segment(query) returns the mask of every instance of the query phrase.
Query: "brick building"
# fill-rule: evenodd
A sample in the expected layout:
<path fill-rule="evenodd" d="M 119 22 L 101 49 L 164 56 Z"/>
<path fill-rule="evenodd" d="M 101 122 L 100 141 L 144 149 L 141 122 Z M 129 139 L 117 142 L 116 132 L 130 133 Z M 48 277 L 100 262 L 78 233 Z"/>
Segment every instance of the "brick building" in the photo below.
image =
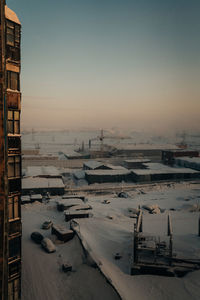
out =
<path fill-rule="evenodd" d="M 18 18 L 15 13 L 6 6 L 5 0 L 1 0 L 0 15 L 0 299 L 5 300 L 17 300 L 21 298 L 21 207 L 20 198 L 21 192 L 21 147 L 20 124 L 21 97 L 20 88 L 20 47 L 21 25 Z"/>

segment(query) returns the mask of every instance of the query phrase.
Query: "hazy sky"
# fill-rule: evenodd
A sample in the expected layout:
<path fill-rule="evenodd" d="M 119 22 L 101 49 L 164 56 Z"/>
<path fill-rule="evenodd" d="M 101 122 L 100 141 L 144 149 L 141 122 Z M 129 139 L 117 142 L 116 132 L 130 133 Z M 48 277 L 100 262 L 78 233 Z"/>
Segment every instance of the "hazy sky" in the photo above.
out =
<path fill-rule="evenodd" d="M 23 101 L 22 120 L 23 128 L 65 128 L 96 127 L 94 128 L 122 127 L 140 130 L 150 129 L 155 130 L 174 129 L 199 129 L 200 120 L 200 0 L 194 0 L 53 0 L 7 0 L 7 5 L 16 12 L 22 24 L 22 83 Z"/>

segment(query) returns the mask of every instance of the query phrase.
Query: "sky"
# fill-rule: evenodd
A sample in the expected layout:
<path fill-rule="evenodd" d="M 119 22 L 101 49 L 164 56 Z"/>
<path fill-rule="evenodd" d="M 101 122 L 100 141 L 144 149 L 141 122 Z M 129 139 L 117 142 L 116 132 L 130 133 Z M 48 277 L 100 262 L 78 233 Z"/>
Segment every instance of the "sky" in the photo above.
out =
<path fill-rule="evenodd" d="M 199 130 L 200 91 L 200 0 L 62 0 L 7 0 L 7 5 L 16 12 L 22 24 L 22 56 L 21 85 L 23 98 L 22 107 L 22 129 L 51 129 L 110 128 L 117 127 L 140 131 L 151 130 L 157 132 L 180 130 Z"/>

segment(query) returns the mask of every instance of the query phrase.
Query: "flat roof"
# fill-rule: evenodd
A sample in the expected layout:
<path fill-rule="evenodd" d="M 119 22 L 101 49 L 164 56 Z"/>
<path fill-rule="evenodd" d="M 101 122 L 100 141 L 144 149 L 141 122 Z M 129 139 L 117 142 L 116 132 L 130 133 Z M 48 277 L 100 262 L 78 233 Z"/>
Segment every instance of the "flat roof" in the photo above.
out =
<path fill-rule="evenodd" d="M 61 199 L 56 201 L 57 204 L 59 205 L 70 206 L 74 206 L 83 204 L 83 201 L 79 198 L 71 198 L 67 199 Z"/>
<path fill-rule="evenodd" d="M 182 157 L 178 158 L 177 156 L 176 160 L 186 161 L 192 163 L 200 164 L 200 157 Z"/>
<path fill-rule="evenodd" d="M 105 166 L 106 166 L 112 170 L 128 170 L 124 167 L 119 165 L 115 165 L 111 164 L 107 163 L 109 164 L 105 164 Z"/>
<path fill-rule="evenodd" d="M 118 145 L 114 145 L 115 149 L 120 150 L 176 150 L 181 149 L 177 146 L 172 144 L 134 144 L 120 144 Z"/>
<path fill-rule="evenodd" d="M 94 160 L 89 160 L 91 161 L 87 161 L 83 163 L 83 165 L 92 169 L 98 168 L 105 165 L 104 163 Z"/>
<path fill-rule="evenodd" d="M 163 150 L 168 152 L 177 153 L 177 152 L 180 153 L 178 152 L 182 153 L 195 152 L 200 152 L 198 150 L 186 149 L 182 149 L 178 148 L 177 150 Z"/>
<path fill-rule="evenodd" d="M 133 174 L 140 175 L 146 175 L 163 174 L 184 174 L 182 173 L 189 174 L 193 174 L 200 173 L 200 172 L 189 168 L 171 168 L 167 169 L 135 169 L 131 170 Z"/>
<path fill-rule="evenodd" d="M 94 176 L 100 176 L 111 175 L 109 176 L 118 175 L 127 175 L 131 173 L 130 171 L 126 169 L 124 170 L 119 169 L 113 170 L 106 170 L 100 169 L 98 170 L 89 170 L 85 171 L 85 174 L 91 176 L 91 175 Z"/>
<path fill-rule="evenodd" d="M 151 161 L 152 160 L 146 159 L 127 159 L 129 160 L 124 160 L 124 162 L 129 163 L 147 163 Z"/>
<path fill-rule="evenodd" d="M 61 176 L 60 173 L 56 167 L 52 166 L 28 166 L 26 169 L 26 173 L 25 171 L 26 176 Z"/>
<path fill-rule="evenodd" d="M 62 152 L 67 158 L 76 157 L 82 157 L 82 154 L 79 153 L 72 150 L 67 150 L 66 152 L 62 151 Z"/>
<path fill-rule="evenodd" d="M 169 166 L 161 163 L 153 163 L 149 162 L 151 163 L 146 163 L 142 164 L 148 169 L 155 170 L 168 170 L 173 168 Z"/>
<path fill-rule="evenodd" d="M 5 6 L 5 18 L 15 23 L 20 24 L 21 24 L 18 17 L 17 17 L 16 13 L 12 10 L 6 5 Z"/>
<path fill-rule="evenodd" d="M 65 186 L 62 180 L 63 179 L 57 178 L 46 178 L 32 177 L 22 178 L 22 190 L 25 189 L 29 189 L 50 188 L 64 188 Z"/>

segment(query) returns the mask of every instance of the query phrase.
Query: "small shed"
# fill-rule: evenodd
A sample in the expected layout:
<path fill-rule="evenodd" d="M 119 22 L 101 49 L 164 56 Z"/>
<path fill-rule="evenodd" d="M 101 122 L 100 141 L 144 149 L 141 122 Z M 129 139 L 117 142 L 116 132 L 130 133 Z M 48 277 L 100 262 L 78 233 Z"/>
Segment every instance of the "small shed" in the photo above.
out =
<path fill-rule="evenodd" d="M 53 225 L 51 231 L 52 234 L 56 235 L 58 239 L 64 242 L 66 242 L 70 240 L 74 237 L 74 231 L 68 229 L 63 226 L 59 225 Z"/>
<path fill-rule="evenodd" d="M 83 203 L 83 201 L 79 198 L 70 198 L 66 199 L 61 199 L 57 201 L 57 210 L 59 211 L 63 211 L 69 209 L 70 207 L 82 205 Z"/>
<path fill-rule="evenodd" d="M 127 169 L 144 169 L 147 167 L 143 165 L 146 163 L 148 163 L 152 160 L 146 159 L 128 159 L 130 160 L 126 160 L 125 159 L 124 164 Z"/>
<path fill-rule="evenodd" d="M 42 196 L 41 194 L 32 194 L 30 197 L 31 202 L 33 202 L 37 201 L 42 202 L 43 197 Z"/>
<path fill-rule="evenodd" d="M 88 210 L 84 211 L 76 211 L 72 210 L 74 211 L 65 211 L 65 221 L 67 222 L 73 219 L 82 218 L 89 218 L 90 212 Z"/>

